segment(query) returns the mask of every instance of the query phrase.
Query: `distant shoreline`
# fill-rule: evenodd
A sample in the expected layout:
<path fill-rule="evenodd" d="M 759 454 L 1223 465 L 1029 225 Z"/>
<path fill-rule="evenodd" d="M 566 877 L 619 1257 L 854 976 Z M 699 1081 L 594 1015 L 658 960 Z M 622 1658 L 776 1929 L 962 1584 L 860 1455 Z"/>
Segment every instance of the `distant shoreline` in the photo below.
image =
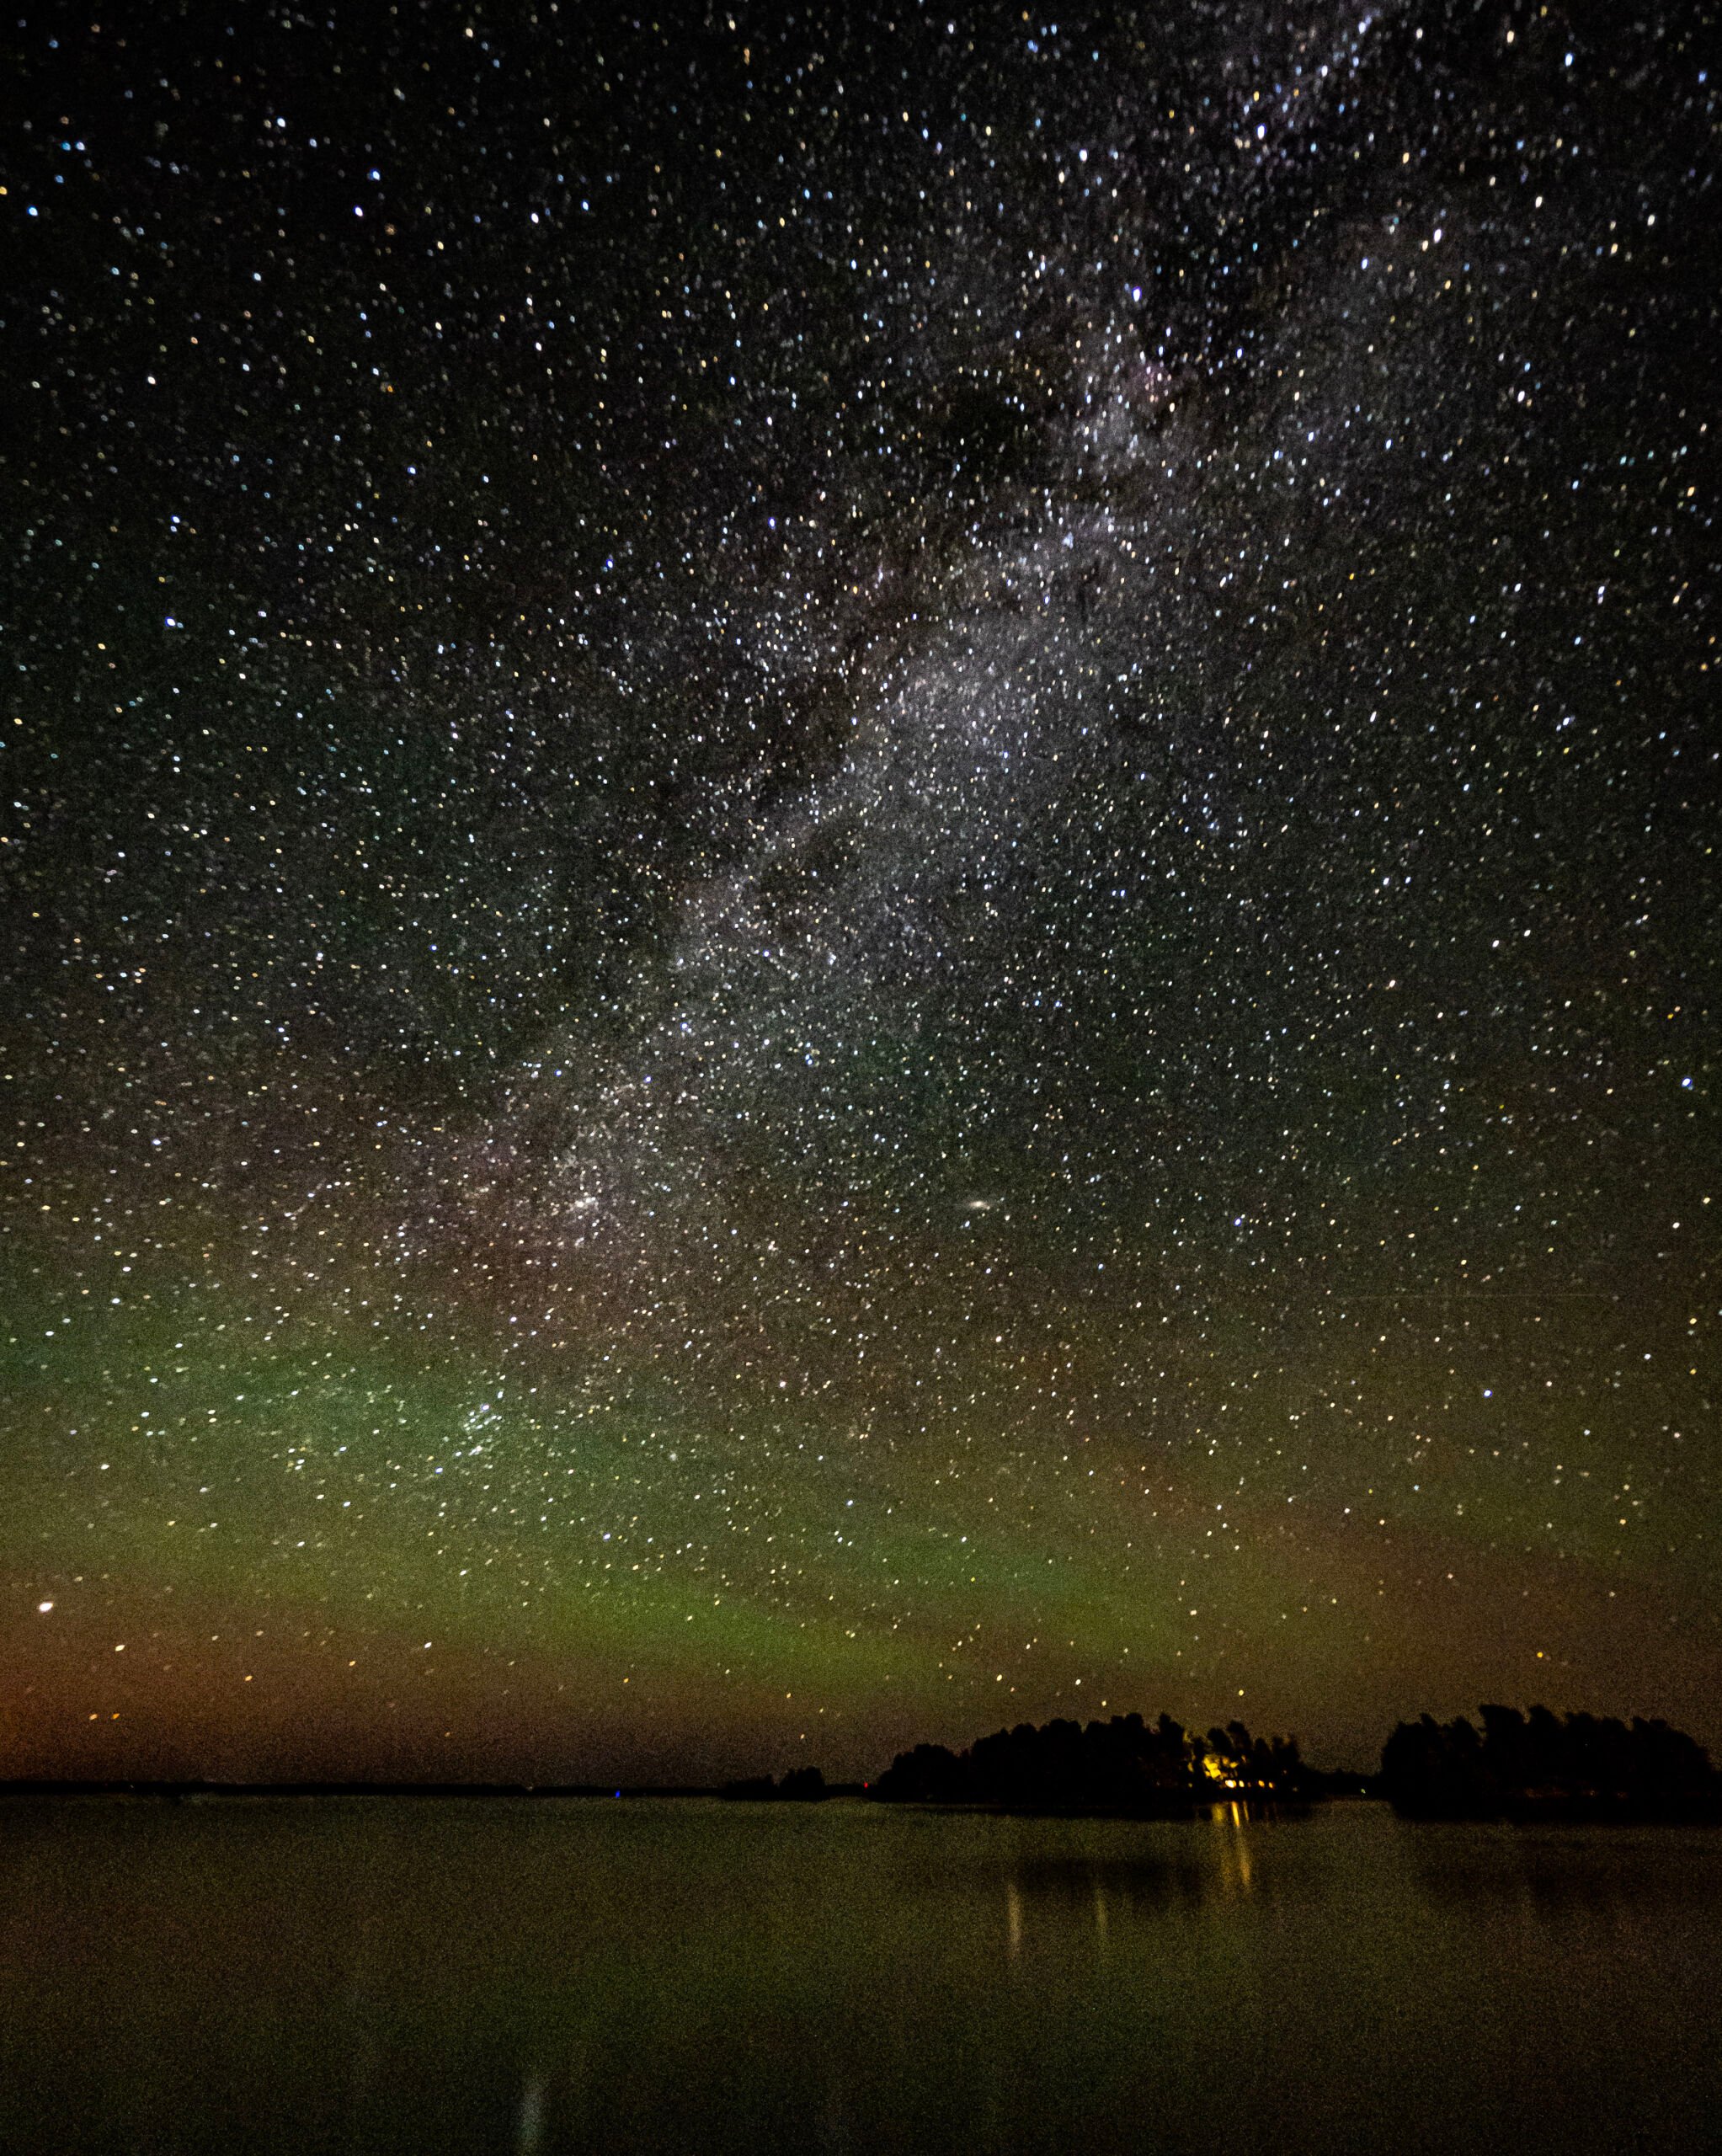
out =
<path fill-rule="evenodd" d="M 0 1798 L 67 1797 L 129 1797 L 176 1802 L 205 1798 L 259 1799 L 363 1797 L 568 1800 L 714 1799 L 726 1803 L 786 1808 L 781 1796 L 722 1785 L 353 1781 L 244 1783 L 203 1780 L 68 1780 L 29 1778 L 0 1782 Z M 992 1801 L 891 1803 L 882 1808 L 997 1816 L 1158 1820 L 1202 1817 L 1220 1808 L 1298 1814 L 1311 1809 L 1309 1802 L 1241 1793 L 1236 1796 L 1170 1796 L 1164 1801 L 1128 1807 L 1049 1803 L 1037 1805 Z M 827 1785 L 824 1798 L 877 1801 L 866 1783 Z"/>
<path fill-rule="evenodd" d="M 603 1799 L 715 1797 L 721 1792 L 714 1786 L 535 1784 L 521 1783 L 352 1781 L 327 1782 L 229 1782 L 206 1780 L 72 1780 L 29 1778 L 0 1782 L 0 1798 L 30 1796 L 130 1796 L 180 1801 L 205 1797 L 249 1798 L 367 1797 L 563 1798 Z"/>
<path fill-rule="evenodd" d="M 0 1804 L 7 1801 L 122 1800 L 165 1806 L 205 1802 L 333 1800 L 592 1801 L 711 1800 L 725 1805 L 794 1811 L 806 1808 L 770 1797 L 740 1796 L 720 1785 L 577 1785 L 519 1783 L 108 1781 L 26 1779 L 0 1782 Z M 1257 1793 L 1177 1800 L 1135 1808 L 1020 1804 L 1001 1801 L 878 1801 L 864 1784 L 829 1785 L 826 1798 L 866 1803 L 884 1811 L 946 1816 L 1115 1822 L 1122 1824 L 1195 1823 L 1224 1812 L 1303 1822 L 1329 1804 L 1390 1804 L 1380 1790 L 1348 1789 L 1307 1799 L 1274 1798 Z M 1442 1827 L 1487 1825 L 1512 1828 L 1607 1826 L 1691 1827 L 1722 1825 L 1715 1813 L 1642 1811 L 1593 1800 L 1506 1802 L 1495 1812 L 1467 1814 L 1391 1808 L 1407 1824 Z"/>
<path fill-rule="evenodd" d="M 230 1783 L 209 1781 L 69 1780 L 26 1779 L 0 1782 L 0 1799 L 123 1798 L 173 1804 L 202 1800 L 408 1799 L 637 1801 L 709 1799 L 735 1805 L 800 1809 L 775 1795 L 741 1793 L 723 1785 L 637 1785 L 502 1783 L 335 1782 Z M 1289 1817 L 1307 1816 L 1313 1808 L 1310 1801 L 1240 1794 L 1237 1796 L 1181 1797 L 1128 1807 L 979 1801 L 881 1803 L 880 1809 L 957 1815 L 1153 1822 L 1203 1819 L 1220 1810 Z M 824 1798 L 878 1802 L 865 1784 L 828 1785 Z"/>

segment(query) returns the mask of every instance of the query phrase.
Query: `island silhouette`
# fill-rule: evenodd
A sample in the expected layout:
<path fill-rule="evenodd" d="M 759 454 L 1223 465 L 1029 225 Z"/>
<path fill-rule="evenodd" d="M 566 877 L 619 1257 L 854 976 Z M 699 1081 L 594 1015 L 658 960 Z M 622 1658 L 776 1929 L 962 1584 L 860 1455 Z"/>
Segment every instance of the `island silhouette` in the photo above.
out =
<path fill-rule="evenodd" d="M 768 1774 L 721 1784 L 716 1793 L 724 1799 L 759 1801 L 821 1801 L 834 1792 L 818 1767 L 809 1766 L 788 1770 L 776 1782 Z M 857 1793 L 863 1785 L 845 1785 L 844 1793 Z"/>
<path fill-rule="evenodd" d="M 1525 1713 L 1502 1705 L 1485 1705 L 1480 1708 L 1481 1730 L 1463 1716 L 1443 1726 L 1426 1713 L 1415 1723 L 1399 1723 L 1384 1746 L 1378 1789 L 1404 1817 L 1426 1819 L 1559 1819 L 1632 1822 L 1713 1822 L 1722 1820 L 1722 1778 L 1695 1739 L 1659 1719 L 1623 1721 L 1580 1712 L 1559 1716 L 1538 1705 Z"/>
<path fill-rule="evenodd" d="M 940 1744 L 923 1743 L 899 1755 L 867 1792 L 878 1801 L 985 1806 L 1011 1811 L 1135 1817 L 1174 1816 L 1218 1802 L 1288 1802 L 1330 1793 L 1330 1779 L 1303 1764 L 1295 1737 L 1255 1737 L 1241 1721 L 1197 1735 L 1164 1713 L 1152 1724 L 1135 1713 L 1082 1724 L 1058 1718 L 1039 1727 L 1026 1723 L 981 1737 L 957 1753 Z"/>

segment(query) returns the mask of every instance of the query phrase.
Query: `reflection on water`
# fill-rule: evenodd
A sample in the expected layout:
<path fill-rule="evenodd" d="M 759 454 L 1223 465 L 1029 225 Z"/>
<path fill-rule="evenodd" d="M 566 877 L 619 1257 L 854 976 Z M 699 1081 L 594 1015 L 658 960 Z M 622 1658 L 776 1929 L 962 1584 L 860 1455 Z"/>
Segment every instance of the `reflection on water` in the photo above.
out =
<path fill-rule="evenodd" d="M 1421 1828 L 1413 1844 L 1417 1886 L 1431 1901 L 1481 1908 L 1512 1904 L 1555 1922 L 1570 1915 L 1651 1920 L 1656 1909 L 1688 1913 L 1714 1927 L 1722 1918 L 1722 1836 L 1711 1830 L 1671 1831 L 1651 1828 L 1598 1828 L 1587 1840 L 1575 1842 L 1575 1829 L 1429 1823 Z M 1592 1854 L 1575 1861 L 1575 1848 Z"/>
<path fill-rule="evenodd" d="M 0 1804 L 0 2148 L 8 2156 L 115 2152 L 557 2152 L 1065 2151 L 1565 2151 L 1699 2148 L 1722 2094 L 1722 2007 L 1714 1978 L 1722 1837 L 1694 1831 L 1406 1826 L 1372 1806 L 1337 1805 L 1308 1819 L 1256 1819 L 1229 1807 L 1195 1822 L 1035 1821 L 882 1808 L 392 1801 Z"/>
<path fill-rule="evenodd" d="M 1213 1806 L 1212 1820 L 1154 1829 L 1155 1844 L 1101 1853 L 1079 1846 L 989 1853 L 984 1861 L 989 1870 L 1005 1865 L 1005 1889 L 1012 1950 L 1021 1947 L 1025 1910 L 1041 1900 L 1050 1906 L 1055 1924 L 1067 1928 L 1077 1910 L 1089 1911 L 1097 1931 L 1104 1935 L 1112 1908 L 1124 1917 L 1156 1917 L 1175 1905 L 1190 1911 L 1208 1902 L 1235 1900 L 1255 1891 L 1250 1843 L 1266 1831 L 1267 1821 L 1236 1803 Z M 1090 1838 L 1113 1829 L 1108 1822 L 1085 1822 L 1082 1828 Z M 1271 1893 L 1275 1881 L 1271 1873 L 1265 1884 Z"/>

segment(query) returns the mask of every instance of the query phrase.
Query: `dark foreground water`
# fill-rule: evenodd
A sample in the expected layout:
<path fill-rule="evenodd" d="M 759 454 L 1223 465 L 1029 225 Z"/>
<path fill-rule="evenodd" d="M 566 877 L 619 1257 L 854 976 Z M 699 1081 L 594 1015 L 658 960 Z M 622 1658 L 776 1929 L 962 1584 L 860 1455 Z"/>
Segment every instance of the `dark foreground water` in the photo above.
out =
<path fill-rule="evenodd" d="M 0 2148 L 8 2156 L 91 2152 L 701 2151 L 1321 2152 L 1698 2150 L 1722 2112 L 1722 1836 L 1698 1830 L 1545 1830 L 1404 1825 L 1375 1806 L 1335 1806 L 1305 1820 L 1135 1825 L 674 1801 L 0 1801 Z"/>

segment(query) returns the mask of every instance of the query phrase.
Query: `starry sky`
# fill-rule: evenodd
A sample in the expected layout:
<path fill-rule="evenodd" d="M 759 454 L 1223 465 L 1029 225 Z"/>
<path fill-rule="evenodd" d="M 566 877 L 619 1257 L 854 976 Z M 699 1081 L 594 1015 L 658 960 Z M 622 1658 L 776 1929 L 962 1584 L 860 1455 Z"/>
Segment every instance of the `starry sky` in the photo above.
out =
<path fill-rule="evenodd" d="M 1294 1730 L 1319 1762 L 1367 1764 L 1398 1715 L 1501 1699 L 1666 1715 L 1722 1742 L 1717 1406 L 1715 424 L 1717 97 L 1696 9 L 1208 0 L 1151 9 L 336 5 L 25 11 L 1 213 L 8 253 L 0 1025 L 8 1126 L 0 1205 L 0 1772 L 694 1779 L 813 1762 L 844 1775 L 1010 1721 L 1134 1710 Z"/>

